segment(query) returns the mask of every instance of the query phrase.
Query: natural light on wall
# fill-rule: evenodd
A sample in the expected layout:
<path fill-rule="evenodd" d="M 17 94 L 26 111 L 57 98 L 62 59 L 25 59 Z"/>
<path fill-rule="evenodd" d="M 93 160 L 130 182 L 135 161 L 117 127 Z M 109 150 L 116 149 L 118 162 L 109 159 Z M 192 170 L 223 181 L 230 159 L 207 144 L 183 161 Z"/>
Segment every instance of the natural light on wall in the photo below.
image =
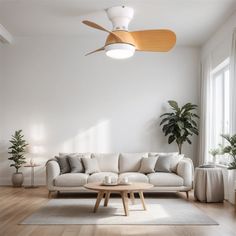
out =
<path fill-rule="evenodd" d="M 210 102 L 211 106 L 210 117 L 210 134 L 209 139 L 210 149 L 216 148 L 220 145 L 225 145 L 225 140 L 221 136 L 221 134 L 229 134 L 229 129 L 230 107 L 230 90 L 229 67 L 229 58 L 224 61 L 213 70 L 211 74 L 211 95 Z M 225 156 L 220 156 L 220 163 L 227 163 L 228 161 Z"/>
<path fill-rule="evenodd" d="M 29 143 L 30 143 L 29 148 L 29 157 L 37 162 L 40 162 L 41 159 L 43 159 L 43 155 L 46 152 L 44 144 L 45 140 L 45 128 L 43 124 L 41 123 L 37 124 L 33 124 L 30 129 L 30 135 L 31 139 Z"/>
<path fill-rule="evenodd" d="M 80 131 L 75 137 L 71 137 L 70 139 L 65 141 L 62 145 L 62 149 L 60 149 L 64 152 L 109 152 L 110 150 L 110 121 L 108 120 L 104 120 L 99 122 L 95 125 L 91 127 L 84 131 Z"/>

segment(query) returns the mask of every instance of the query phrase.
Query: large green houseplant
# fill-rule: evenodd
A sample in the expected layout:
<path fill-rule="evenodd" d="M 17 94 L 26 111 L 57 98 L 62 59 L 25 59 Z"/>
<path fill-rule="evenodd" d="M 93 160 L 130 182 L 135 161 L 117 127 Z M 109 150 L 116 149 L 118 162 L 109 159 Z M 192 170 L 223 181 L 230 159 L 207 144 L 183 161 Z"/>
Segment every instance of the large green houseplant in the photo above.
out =
<path fill-rule="evenodd" d="M 232 135 L 233 136 L 222 134 L 221 136 L 230 144 L 226 146 L 223 149 L 223 153 L 229 154 L 232 158 L 232 160 L 228 167 L 228 169 L 236 169 L 236 134 Z"/>
<path fill-rule="evenodd" d="M 177 102 L 172 100 L 168 101 L 168 102 L 172 110 L 172 112 L 164 113 L 159 117 L 163 118 L 159 126 L 163 126 L 162 131 L 164 132 L 165 136 L 168 136 L 168 143 L 170 144 L 175 141 L 178 147 L 178 150 L 181 155 L 182 151 L 182 147 L 184 142 L 188 142 L 190 144 L 192 143 L 190 139 L 190 136 L 194 135 L 198 135 L 198 130 L 197 119 L 199 119 L 199 117 L 195 112 L 196 108 L 197 110 L 197 105 L 192 104 L 188 103 L 181 107 L 179 107 Z"/>
<path fill-rule="evenodd" d="M 8 153 L 12 155 L 8 159 L 14 162 L 10 164 L 10 166 L 15 168 L 16 172 L 14 174 L 13 172 L 12 180 L 13 186 L 17 187 L 21 187 L 23 183 L 24 177 L 22 172 L 19 172 L 19 170 L 26 161 L 25 160 L 25 151 L 28 144 L 24 139 L 24 135 L 22 134 L 22 130 L 17 130 L 12 136 L 11 140 L 8 141 L 12 144 L 11 145 L 8 149 L 9 149 L 9 152 Z"/>

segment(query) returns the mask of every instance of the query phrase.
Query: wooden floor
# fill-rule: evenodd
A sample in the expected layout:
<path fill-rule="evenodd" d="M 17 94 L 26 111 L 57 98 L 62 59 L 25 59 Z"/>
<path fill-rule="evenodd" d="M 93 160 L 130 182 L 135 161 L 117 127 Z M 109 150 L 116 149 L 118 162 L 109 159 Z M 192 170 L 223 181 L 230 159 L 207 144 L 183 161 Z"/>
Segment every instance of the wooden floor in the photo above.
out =
<path fill-rule="evenodd" d="M 105 236 L 132 235 L 139 236 L 144 235 L 149 236 L 153 235 L 182 236 L 214 236 L 223 235 L 227 236 L 236 235 L 236 215 L 233 206 L 227 202 L 223 204 L 206 204 L 194 202 L 192 192 L 190 195 L 190 201 L 219 223 L 218 226 L 153 226 L 134 225 L 136 226 L 128 225 L 123 226 L 85 225 L 17 225 L 25 218 L 47 203 L 47 192 L 46 188 L 42 187 L 35 189 L 30 189 L 6 187 L 0 187 L 0 236 L 27 236 L 31 235 L 34 236 L 82 236 Z M 186 198 L 185 194 L 181 192 L 181 197 Z M 79 197 L 72 195 L 70 196 L 66 195 L 65 197 Z M 157 193 L 155 197 L 160 197 Z"/>

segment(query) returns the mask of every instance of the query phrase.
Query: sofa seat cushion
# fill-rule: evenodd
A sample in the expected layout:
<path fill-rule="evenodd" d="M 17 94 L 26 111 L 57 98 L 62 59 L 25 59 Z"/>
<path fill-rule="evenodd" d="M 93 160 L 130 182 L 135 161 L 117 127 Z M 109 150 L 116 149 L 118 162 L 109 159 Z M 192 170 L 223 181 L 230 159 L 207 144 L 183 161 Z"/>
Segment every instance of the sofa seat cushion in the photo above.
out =
<path fill-rule="evenodd" d="M 149 183 L 154 185 L 155 186 L 183 186 L 184 180 L 183 182 L 183 178 L 173 173 L 155 172 L 157 173 L 152 173 L 147 175 L 149 179 Z"/>
<path fill-rule="evenodd" d="M 123 178 L 127 177 L 129 182 L 135 182 L 148 183 L 148 178 L 145 174 L 137 172 L 125 172 L 127 173 L 123 173 L 119 175 L 119 179 L 122 180 L 122 178 Z"/>
<path fill-rule="evenodd" d="M 88 183 L 100 182 L 104 182 L 103 181 L 106 175 L 107 176 L 111 176 L 111 178 L 115 178 L 118 179 L 118 174 L 111 172 L 98 172 L 100 173 L 95 173 L 89 176 L 88 179 Z"/>
<path fill-rule="evenodd" d="M 79 187 L 85 185 L 87 183 L 88 175 L 84 173 L 66 173 L 68 174 L 64 174 L 60 175 L 54 179 L 54 182 L 55 186 L 62 187 Z"/>

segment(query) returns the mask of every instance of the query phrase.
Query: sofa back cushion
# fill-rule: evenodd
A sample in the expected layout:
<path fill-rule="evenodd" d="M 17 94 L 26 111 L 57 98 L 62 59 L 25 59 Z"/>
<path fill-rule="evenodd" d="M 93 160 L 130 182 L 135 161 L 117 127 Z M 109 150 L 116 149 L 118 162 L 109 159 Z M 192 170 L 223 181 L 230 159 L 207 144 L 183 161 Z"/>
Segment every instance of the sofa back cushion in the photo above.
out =
<path fill-rule="evenodd" d="M 119 171 L 118 164 L 119 166 L 119 153 L 93 153 L 91 157 L 94 158 L 98 161 L 99 167 L 102 172 L 111 172 L 118 173 Z"/>
<path fill-rule="evenodd" d="M 120 154 L 119 163 L 119 169 L 120 173 L 129 172 L 138 172 L 140 168 L 141 164 L 141 161 L 143 157 L 146 157 L 147 159 L 148 154 L 146 153 L 122 153 Z"/>

